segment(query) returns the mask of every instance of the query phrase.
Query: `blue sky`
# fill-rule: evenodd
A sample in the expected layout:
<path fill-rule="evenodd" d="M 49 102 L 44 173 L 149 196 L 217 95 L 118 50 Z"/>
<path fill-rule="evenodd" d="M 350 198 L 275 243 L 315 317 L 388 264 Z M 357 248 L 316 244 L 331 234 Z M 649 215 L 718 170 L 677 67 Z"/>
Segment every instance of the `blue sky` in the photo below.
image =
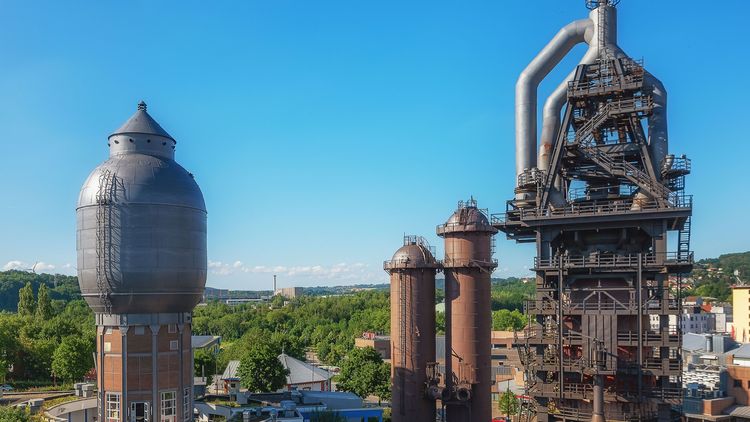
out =
<path fill-rule="evenodd" d="M 434 227 L 450 215 L 458 200 L 474 195 L 482 206 L 499 213 L 513 193 L 513 101 L 516 76 L 560 27 L 587 14 L 583 0 L 514 1 L 245 1 L 241 2 L 153 1 L 104 2 L 6 1 L 0 19 L 0 222 L 0 267 L 26 267 L 41 260 L 40 271 L 75 273 L 75 204 L 80 186 L 91 170 L 107 157 L 106 137 L 135 111 L 136 103 L 144 98 L 152 115 L 177 139 L 177 161 L 196 175 L 209 209 L 209 286 L 242 289 L 270 289 L 272 272 L 279 273 L 279 285 L 312 285 L 386 281 L 381 262 L 400 246 L 403 233 L 424 235 L 441 249 Z M 623 0 L 619 7 L 620 45 L 663 81 L 668 88 L 671 152 L 691 156 L 694 170 L 687 187 L 696 197 L 693 244 L 698 258 L 750 249 L 746 176 L 749 79 L 747 75 L 750 5 L 741 0 L 725 1 L 720 8 L 705 2 Z M 499 276 L 526 275 L 534 245 L 517 245 L 498 237 Z M 580 46 L 542 84 L 539 97 L 544 99 L 583 55 Z"/>

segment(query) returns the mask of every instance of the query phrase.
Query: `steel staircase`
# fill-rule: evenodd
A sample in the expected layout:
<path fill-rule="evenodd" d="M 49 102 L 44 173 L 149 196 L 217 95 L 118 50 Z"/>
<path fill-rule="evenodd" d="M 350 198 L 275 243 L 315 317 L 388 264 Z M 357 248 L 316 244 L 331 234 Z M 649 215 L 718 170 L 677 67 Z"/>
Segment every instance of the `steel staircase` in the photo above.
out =
<path fill-rule="evenodd" d="M 609 156 L 589 145 L 581 144 L 578 149 L 589 159 L 615 176 L 620 176 L 624 177 L 644 190 L 656 198 L 668 200 L 672 193 L 667 187 L 657 181 L 655 181 L 644 172 L 638 168 L 631 164 L 623 161 L 615 161 Z"/>
<path fill-rule="evenodd" d="M 691 217 L 688 217 L 685 221 L 682 229 L 678 233 L 678 256 L 680 260 L 685 260 L 689 258 L 690 252 L 691 225 Z"/>
<path fill-rule="evenodd" d="M 593 135 L 606 121 L 616 115 L 635 112 L 646 112 L 652 109 L 652 101 L 648 96 L 640 99 L 631 99 L 608 103 L 592 118 L 576 131 L 575 140 L 584 156 L 612 174 L 616 176 L 624 177 L 656 198 L 668 200 L 673 192 L 659 182 L 654 180 L 646 173 L 632 164 L 622 161 L 616 161 L 596 148 Z"/>

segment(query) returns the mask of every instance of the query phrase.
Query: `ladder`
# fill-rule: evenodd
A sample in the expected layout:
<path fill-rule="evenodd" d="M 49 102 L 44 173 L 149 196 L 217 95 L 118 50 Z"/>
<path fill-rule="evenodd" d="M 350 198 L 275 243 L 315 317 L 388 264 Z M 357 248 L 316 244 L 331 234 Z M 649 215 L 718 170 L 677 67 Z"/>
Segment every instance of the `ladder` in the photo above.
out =
<path fill-rule="evenodd" d="M 682 229 L 678 233 L 678 260 L 685 260 L 689 259 L 690 251 L 691 224 L 691 218 L 690 216 L 686 219 Z"/>
<path fill-rule="evenodd" d="M 99 297 L 104 304 L 106 314 L 111 314 L 112 309 L 111 296 L 113 252 L 112 232 L 113 208 L 116 186 L 115 181 L 115 177 L 110 170 L 106 169 L 100 173 L 98 190 L 95 199 L 97 205 L 96 216 L 96 280 Z"/>

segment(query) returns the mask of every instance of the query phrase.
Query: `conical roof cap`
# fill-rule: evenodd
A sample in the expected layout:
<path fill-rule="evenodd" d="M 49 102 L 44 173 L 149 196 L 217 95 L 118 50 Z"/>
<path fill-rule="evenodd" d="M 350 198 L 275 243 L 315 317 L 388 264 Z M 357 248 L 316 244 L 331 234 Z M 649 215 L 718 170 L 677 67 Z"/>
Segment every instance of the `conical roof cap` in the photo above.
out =
<path fill-rule="evenodd" d="M 118 129 L 111 134 L 110 137 L 117 135 L 128 134 L 134 134 L 155 135 L 171 139 L 176 142 L 173 137 L 166 132 L 147 112 L 147 106 L 145 102 L 141 101 L 138 105 L 137 111 Z"/>

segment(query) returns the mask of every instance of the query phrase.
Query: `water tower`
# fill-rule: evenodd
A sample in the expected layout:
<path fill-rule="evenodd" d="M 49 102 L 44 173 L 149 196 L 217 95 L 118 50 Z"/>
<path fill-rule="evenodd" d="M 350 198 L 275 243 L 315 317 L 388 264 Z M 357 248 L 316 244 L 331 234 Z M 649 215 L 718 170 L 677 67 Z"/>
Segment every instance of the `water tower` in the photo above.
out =
<path fill-rule="evenodd" d="M 141 101 L 135 114 L 108 138 L 109 158 L 92 171 L 81 190 L 77 207 L 77 242 L 79 283 L 82 295 L 95 313 L 97 328 L 96 368 L 99 399 L 98 420 L 139 421 L 192 421 L 193 365 L 191 343 L 191 312 L 203 296 L 207 269 L 206 236 L 206 210 L 202 194 L 192 175 L 174 160 L 176 141 L 147 112 L 146 104 Z"/>

